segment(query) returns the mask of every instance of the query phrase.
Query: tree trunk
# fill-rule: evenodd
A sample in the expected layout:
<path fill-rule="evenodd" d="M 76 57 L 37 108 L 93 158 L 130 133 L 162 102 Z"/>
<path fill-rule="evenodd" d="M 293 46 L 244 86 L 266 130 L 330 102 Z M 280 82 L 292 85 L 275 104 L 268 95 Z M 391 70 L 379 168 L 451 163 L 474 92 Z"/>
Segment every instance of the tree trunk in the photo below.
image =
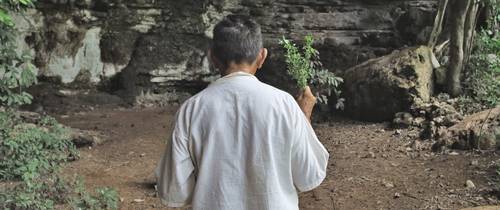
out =
<path fill-rule="evenodd" d="M 458 96 L 461 92 L 460 75 L 463 68 L 464 50 L 464 26 L 469 5 L 472 0 L 456 0 L 452 2 L 452 7 L 450 11 L 452 12 L 450 19 L 450 31 L 451 35 L 449 55 L 450 57 L 450 63 L 448 67 L 447 74 L 447 92 L 452 96 Z"/>
<path fill-rule="evenodd" d="M 468 62 L 472 48 L 474 43 L 474 39 L 476 31 L 475 30 L 479 13 L 478 12 L 479 6 L 479 2 L 475 0 L 471 0 L 468 10 L 464 28 L 464 57 L 463 62 L 465 66 Z"/>
<path fill-rule="evenodd" d="M 437 42 L 442 30 L 442 26 L 444 17 L 446 10 L 448 2 L 448 0 L 440 0 L 439 3 L 437 14 L 435 19 L 433 29 L 428 43 L 428 47 L 432 49 L 433 49 Z"/>

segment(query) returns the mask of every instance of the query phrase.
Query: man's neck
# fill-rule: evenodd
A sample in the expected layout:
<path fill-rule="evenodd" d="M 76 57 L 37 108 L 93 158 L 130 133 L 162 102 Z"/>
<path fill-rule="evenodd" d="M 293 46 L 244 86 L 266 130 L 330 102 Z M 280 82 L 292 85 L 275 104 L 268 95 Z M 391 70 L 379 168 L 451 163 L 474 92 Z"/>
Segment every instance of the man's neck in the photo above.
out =
<path fill-rule="evenodd" d="M 232 73 L 239 72 L 243 72 L 248 73 L 253 75 L 256 73 L 257 69 L 257 68 L 255 65 L 242 63 L 243 64 L 239 64 L 231 63 L 227 69 L 223 71 L 222 72 L 222 76 L 224 76 L 228 75 Z"/>

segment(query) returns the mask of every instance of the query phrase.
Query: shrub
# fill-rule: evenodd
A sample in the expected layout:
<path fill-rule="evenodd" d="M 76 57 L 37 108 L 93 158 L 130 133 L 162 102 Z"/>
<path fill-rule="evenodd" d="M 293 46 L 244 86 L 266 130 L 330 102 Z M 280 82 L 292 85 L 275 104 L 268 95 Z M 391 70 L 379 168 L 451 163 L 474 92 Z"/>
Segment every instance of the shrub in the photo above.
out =
<path fill-rule="evenodd" d="M 51 197 L 55 195 L 50 192 L 56 190 L 51 183 L 48 182 L 49 179 L 32 178 L 32 180 L 28 180 L 24 182 L 19 183 L 14 187 L 6 190 L 8 192 L 0 191 L 0 209 L 38 209 L 42 210 L 49 209 L 54 209 L 55 201 Z M 60 198 L 59 194 L 55 196 Z M 62 192 L 60 195 L 65 195 Z"/>
<path fill-rule="evenodd" d="M 20 13 L 23 9 L 32 7 L 35 0 L 0 0 L 0 181 L 11 180 L 20 181 L 14 183 L 14 187 L 4 187 L 0 184 L 0 209 L 30 210 L 35 209 L 54 209 L 56 205 L 71 205 L 76 209 L 118 209 L 118 193 L 110 188 L 98 188 L 95 194 L 88 193 L 84 188 L 83 181 L 67 182 L 57 174 L 61 164 L 67 161 L 69 157 L 76 157 L 78 153 L 70 139 L 68 131 L 53 118 L 45 117 L 35 124 L 23 122 L 13 111 L 17 106 L 31 103 L 32 96 L 23 90 L 36 82 L 36 77 L 29 53 L 18 53 L 15 41 L 16 33 L 15 26 L 11 14 Z M 8 112 L 2 111 L 4 106 L 8 108 Z"/>
<path fill-rule="evenodd" d="M 118 209 L 118 193 L 114 190 L 110 188 L 97 188 L 93 194 L 87 191 L 81 178 L 69 182 L 54 173 L 49 177 L 35 179 L 31 182 L 23 182 L 11 189 L 8 189 L 7 192 L 0 191 L 0 209 L 38 209 L 42 210 L 49 209 L 54 209 L 57 205 L 68 208 L 91 210 L 99 210 L 103 209 L 110 210 Z"/>
<path fill-rule="evenodd" d="M 488 106 L 495 106 L 500 98 L 500 45 L 500 39 L 497 37 L 490 37 L 484 30 L 479 36 L 476 47 L 476 51 L 471 57 L 469 64 L 469 72 L 470 76 L 467 76 L 466 84 L 470 95 L 479 102 Z"/>
<path fill-rule="evenodd" d="M 32 59 L 28 52 L 18 52 L 15 40 L 16 34 L 15 25 L 10 14 L 20 12 L 24 9 L 33 6 L 33 0 L 0 0 L 0 106 L 16 106 L 30 103 L 32 99 L 31 95 L 23 90 L 36 82 L 36 77 L 32 63 Z"/>
<path fill-rule="evenodd" d="M 56 122 L 53 118 L 45 117 L 37 124 L 24 123 L 13 115 L 5 112 L 0 112 L 0 119 L 4 122 L 0 124 L 0 179 L 18 179 L 27 180 L 42 174 L 51 173 L 58 169 L 60 164 L 68 159 L 69 156 L 77 156 L 77 151 L 69 138 L 68 131 L 61 125 Z"/>
<path fill-rule="evenodd" d="M 69 137 L 67 130 L 52 117 L 44 117 L 35 124 L 26 123 L 11 112 L 0 112 L 0 180 L 14 180 L 14 186 L 6 189 L 0 187 L 0 209 L 54 209 L 55 205 L 70 205 L 76 209 L 89 209 L 93 210 L 104 209 L 118 209 L 118 193 L 111 188 L 98 188 L 94 194 L 87 192 L 81 179 L 70 182 L 64 180 L 58 173 L 61 165 L 71 157 L 78 157 L 78 152 Z"/>
<path fill-rule="evenodd" d="M 342 78 L 338 77 L 333 73 L 323 68 L 321 61 L 320 63 L 319 53 L 313 46 L 314 40 L 312 36 L 309 35 L 304 38 L 304 44 L 302 47 L 302 52 L 296 44 L 284 37 L 280 40 L 280 44 L 284 47 L 288 73 L 297 83 L 297 88 L 302 89 L 309 85 L 313 86 L 316 90 L 315 95 L 321 103 L 327 104 L 329 96 L 331 96 L 332 92 L 339 98 L 341 93 L 340 89 L 340 85 L 343 81 Z M 339 99 L 337 102 L 337 108 L 343 108 L 343 103 L 344 99 Z"/>
<path fill-rule="evenodd" d="M 94 191 L 97 192 L 93 195 L 86 191 L 84 183 L 82 179 L 79 179 L 74 183 L 76 196 L 73 197 L 70 203 L 76 209 L 100 210 L 101 209 L 118 209 L 118 193 L 114 190 L 110 188 L 104 187 L 106 188 L 98 188 Z"/>
<path fill-rule="evenodd" d="M 489 29 L 483 29 L 478 35 L 475 41 L 475 45 L 464 74 L 463 87 L 464 85 L 465 94 L 459 99 L 459 105 L 462 109 L 463 112 L 468 113 L 478 111 L 481 109 L 495 107 L 500 99 L 500 38 L 498 33 L 494 33 Z M 494 22 L 500 20 L 500 10 L 494 3 L 492 3 L 494 13 L 493 19 L 488 22 Z M 496 24 L 489 24 L 493 27 Z"/>

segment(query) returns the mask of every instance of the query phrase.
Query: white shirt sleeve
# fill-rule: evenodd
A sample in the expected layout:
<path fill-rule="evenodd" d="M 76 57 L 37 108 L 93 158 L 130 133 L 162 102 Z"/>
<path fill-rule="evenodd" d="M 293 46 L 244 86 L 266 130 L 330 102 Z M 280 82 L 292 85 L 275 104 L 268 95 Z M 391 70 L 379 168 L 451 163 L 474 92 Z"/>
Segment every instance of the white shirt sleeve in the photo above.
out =
<path fill-rule="evenodd" d="M 326 176 L 326 172 L 329 156 L 327 151 L 317 137 L 310 123 L 300 109 L 297 104 L 294 104 L 293 115 L 295 127 L 294 133 L 294 137 L 291 154 L 292 156 L 291 161 L 293 182 L 298 191 L 303 192 L 311 190 L 319 186 Z"/>
<path fill-rule="evenodd" d="M 170 139 L 167 143 L 166 149 L 156 169 L 155 173 L 157 181 L 157 186 L 158 194 L 163 204 L 169 207 L 183 207 L 191 204 L 194 187 L 196 182 L 195 177 L 195 168 L 191 159 L 188 140 L 179 127 L 183 124 L 178 118 Z"/>

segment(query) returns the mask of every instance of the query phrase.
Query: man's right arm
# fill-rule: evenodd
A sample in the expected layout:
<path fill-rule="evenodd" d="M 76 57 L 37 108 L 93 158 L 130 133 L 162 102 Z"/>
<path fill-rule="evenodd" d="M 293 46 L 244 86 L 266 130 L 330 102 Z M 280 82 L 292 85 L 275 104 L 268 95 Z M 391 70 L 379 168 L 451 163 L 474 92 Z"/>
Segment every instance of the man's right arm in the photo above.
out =
<path fill-rule="evenodd" d="M 311 190 L 319 186 L 326 176 L 326 171 L 328 163 L 329 155 L 327 151 L 317 137 L 310 123 L 310 114 L 315 103 L 315 99 L 308 87 L 301 96 L 303 97 L 296 100 L 299 106 L 295 105 L 291 114 L 293 123 L 293 136 L 291 158 L 292 175 L 294 184 L 298 191 L 302 192 Z"/>
<path fill-rule="evenodd" d="M 299 95 L 296 100 L 300 108 L 305 115 L 308 120 L 311 121 L 311 117 L 313 110 L 314 107 L 316 103 L 316 99 L 312 93 L 310 87 L 308 86 L 306 86 Z"/>
<path fill-rule="evenodd" d="M 158 195 L 164 205 L 171 207 L 181 207 L 190 205 L 192 198 L 196 182 L 195 179 L 195 169 L 189 150 L 188 138 L 184 131 L 186 121 L 185 121 L 183 116 L 186 113 L 182 107 L 176 115 L 176 122 L 173 130 L 161 159 L 160 160 L 155 173 L 157 180 L 157 185 Z"/>

